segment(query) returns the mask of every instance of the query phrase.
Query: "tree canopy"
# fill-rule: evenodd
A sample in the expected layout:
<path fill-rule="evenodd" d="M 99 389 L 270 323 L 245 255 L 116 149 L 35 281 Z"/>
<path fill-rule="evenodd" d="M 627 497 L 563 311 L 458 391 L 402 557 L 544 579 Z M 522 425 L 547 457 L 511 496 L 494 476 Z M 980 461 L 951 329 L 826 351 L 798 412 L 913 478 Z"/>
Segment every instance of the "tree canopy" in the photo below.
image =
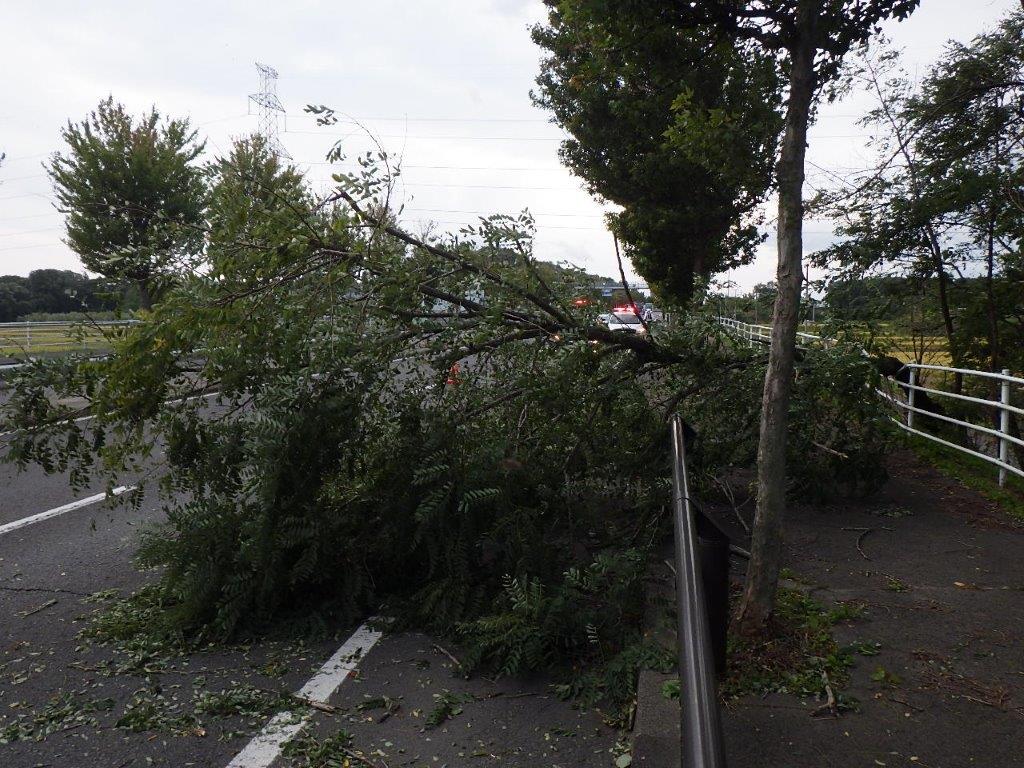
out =
<path fill-rule="evenodd" d="M 120 299 L 123 292 L 102 278 L 93 278 L 68 270 L 44 269 L 32 271 L 27 277 L 11 275 L 0 276 L 0 322 L 12 322 L 33 314 L 58 314 L 113 311 L 120 307 L 127 308 L 132 301 L 124 302 Z"/>
<path fill-rule="evenodd" d="M 1024 293 L 1024 266 L 1020 249 L 1024 226 L 1021 203 L 1024 178 L 1021 144 L 1024 128 L 1020 106 L 1024 100 L 1024 13 L 1018 11 L 968 45 L 952 44 L 916 88 L 897 66 L 894 52 L 867 61 L 855 74 L 878 97 L 878 105 L 863 122 L 875 129 L 878 165 L 850 187 L 822 195 L 819 205 L 839 221 L 840 242 L 816 256 L 820 264 L 833 266 L 842 280 L 859 279 L 866 275 L 898 273 L 910 279 L 904 284 L 912 293 L 926 287 L 933 295 L 941 332 L 946 336 L 954 366 L 1023 369 L 1020 296 Z"/>
<path fill-rule="evenodd" d="M 410 234 L 387 203 L 393 179 L 373 157 L 354 174 L 340 174 L 333 194 L 317 202 L 292 184 L 289 169 L 261 161 L 260 186 L 279 190 L 257 206 L 236 161 L 252 151 L 251 141 L 214 166 L 207 247 L 212 268 L 183 272 L 150 314 L 124 331 L 109 359 L 41 362 L 13 374 L 4 409 L 7 459 L 70 472 L 76 484 L 137 475 L 159 445 L 166 459 L 146 475 L 146 491 L 164 495 L 168 522 L 145 538 L 142 561 L 162 567 L 158 589 L 172 626 L 207 636 L 230 636 L 291 614 L 354 617 L 372 609 L 461 639 L 468 663 L 490 659 L 505 673 L 576 663 L 575 691 L 589 697 L 627 695 L 638 663 L 660 657 L 639 632 L 643 573 L 666 527 L 668 451 L 663 418 L 682 405 L 703 436 L 695 475 L 710 478 L 726 465 L 752 463 L 763 356 L 730 341 L 713 321 L 697 318 L 644 335 L 614 333 L 597 320 L 600 307 L 576 303 L 584 272 L 542 267 L 532 255 L 532 220 L 527 214 L 493 216 L 455 233 L 422 238 Z M 859 397 L 871 373 L 859 355 L 836 357 L 809 357 L 799 401 L 816 410 L 791 440 L 802 492 L 834 486 L 837 472 L 858 488 L 878 482 L 879 417 Z M 71 394 L 86 398 L 93 418 L 84 422 Z"/>
<path fill-rule="evenodd" d="M 700 33 L 687 35 L 661 7 L 650 3 L 618 3 L 612 13 L 604 1 L 550 2 L 547 24 L 534 27 L 533 39 L 547 51 L 534 98 L 572 136 L 562 144 L 561 155 L 566 165 L 584 180 L 592 193 L 623 208 L 607 218 L 635 267 L 667 302 L 685 302 L 697 281 L 751 259 L 759 241 L 756 210 L 770 184 L 779 121 L 780 82 L 774 58 Z"/>
<path fill-rule="evenodd" d="M 149 308 L 155 295 L 161 291 L 163 282 L 181 268 L 181 262 L 202 247 L 201 229 L 205 190 L 202 171 L 195 162 L 204 148 L 186 120 L 163 120 L 155 108 L 136 121 L 110 96 L 79 124 L 69 122 L 61 133 L 68 150 L 53 156 L 48 168 L 60 208 L 66 215 L 67 242 L 89 270 L 138 287 L 143 308 Z"/>

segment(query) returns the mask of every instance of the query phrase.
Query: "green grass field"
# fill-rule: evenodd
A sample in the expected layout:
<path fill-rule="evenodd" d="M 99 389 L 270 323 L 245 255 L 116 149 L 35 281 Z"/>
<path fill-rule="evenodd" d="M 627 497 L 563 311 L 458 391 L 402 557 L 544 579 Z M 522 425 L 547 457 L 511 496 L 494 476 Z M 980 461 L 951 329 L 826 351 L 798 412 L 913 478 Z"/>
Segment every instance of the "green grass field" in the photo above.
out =
<path fill-rule="evenodd" d="M 952 362 L 946 338 L 938 335 L 926 336 L 911 336 L 902 331 L 888 331 L 884 324 L 875 328 L 874 335 L 866 328 L 855 336 L 871 343 L 879 352 L 891 355 L 905 362 L 916 362 L 919 357 L 922 364 L 950 366 Z M 800 330 L 805 332 L 814 333 L 820 332 L 820 324 L 802 323 Z"/>
<path fill-rule="evenodd" d="M 86 352 L 90 353 L 109 349 L 111 345 L 105 334 L 116 332 L 115 327 L 105 327 L 101 329 L 82 326 L 34 324 L 30 323 L 26 325 L 10 326 L 0 326 L 0 356 L 20 358 L 31 356 L 44 356 Z"/>

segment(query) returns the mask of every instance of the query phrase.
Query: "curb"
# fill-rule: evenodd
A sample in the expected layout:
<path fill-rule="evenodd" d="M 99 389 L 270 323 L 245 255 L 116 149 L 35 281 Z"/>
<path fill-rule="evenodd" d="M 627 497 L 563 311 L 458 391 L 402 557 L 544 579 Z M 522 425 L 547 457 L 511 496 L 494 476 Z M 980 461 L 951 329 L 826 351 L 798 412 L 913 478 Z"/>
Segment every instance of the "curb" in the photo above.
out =
<path fill-rule="evenodd" d="M 651 670 L 640 670 L 637 686 L 637 697 L 632 739 L 632 766 L 647 768 L 678 768 L 681 760 L 681 723 L 680 700 L 666 698 L 661 691 L 665 682 L 679 677 L 676 673 L 662 673 Z M 670 565 L 674 556 L 674 546 L 670 539 L 647 572 L 644 614 L 644 636 L 670 650 L 675 658 L 676 648 L 675 572 Z M 743 531 L 737 528 L 732 511 L 706 504 L 702 506 L 704 513 L 727 533 L 734 542 L 746 541 Z M 730 558 L 730 572 L 733 577 L 743 576 L 735 571 L 736 558 Z"/>
<path fill-rule="evenodd" d="M 641 670 L 638 678 L 636 707 L 632 737 L 632 766 L 648 768 L 678 768 L 680 761 L 680 708 L 678 699 L 668 699 L 661 693 L 664 683 L 678 677 L 673 673 L 663 673 L 652 670 Z M 673 617 L 675 593 L 674 575 L 665 561 L 671 558 L 672 549 L 668 548 L 663 552 L 664 556 L 652 565 L 647 575 L 644 616 L 644 634 L 662 647 L 675 650 L 676 636 Z"/>

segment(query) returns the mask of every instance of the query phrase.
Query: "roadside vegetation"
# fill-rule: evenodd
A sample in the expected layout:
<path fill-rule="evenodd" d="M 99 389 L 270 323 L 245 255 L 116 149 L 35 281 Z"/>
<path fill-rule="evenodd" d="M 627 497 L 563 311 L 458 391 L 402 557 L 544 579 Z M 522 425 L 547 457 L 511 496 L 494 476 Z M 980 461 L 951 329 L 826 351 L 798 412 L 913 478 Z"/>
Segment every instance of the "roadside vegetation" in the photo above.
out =
<path fill-rule="evenodd" d="M 11 275 L 0 275 L 0 323 L 45 320 L 110 319 L 120 312 L 130 312 L 138 307 L 138 298 L 135 291 L 105 277 L 91 277 L 68 270 L 41 269 L 31 271 L 27 277 Z"/>
<path fill-rule="evenodd" d="M 772 690 L 821 693 L 841 684 L 852 653 L 835 646 L 830 627 L 853 616 L 851 609 L 827 609 L 780 585 L 785 506 L 793 499 L 868 494 L 882 485 L 892 429 L 872 391 L 880 381 L 858 330 L 842 335 L 843 316 L 823 318 L 841 339 L 834 348 L 796 352 L 801 290 L 804 148 L 816 104 L 864 73 L 842 67 L 884 20 L 906 18 L 916 1 L 766 3 L 764 15 L 729 4 L 683 4 L 668 11 L 636 5 L 612 17 L 603 1 L 555 2 L 533 37 L 547 52 L 535 97 L 571 135 L 562 155 L 594 192 L 623 206 L 608 222 L 625 254 L 649 280 L 674 319 L 637 333 L 615 333 L 599 321 L 592 274 L 535 259 L 530 212 L 491 215 L 456 232 L 414 235 L 391 195 L 402 170 L 385 151 L 366 154 L 321 197 L 258 136 L 240 138 L 226 153 L 202 165 L 202 143 L 186 121 L 162 120 L 155 109 L 136 121 L 111 99 L 64 134 L 69 148 L 51 162 L 72 243 L 88 266 L 139 298 L 141 320 L 110 339 L 112 355 L 101 360 L 39 362 L 12 375 L 4 415 L 6 460 L 70 473 L 74 485 L 143 474 L 142 488 L 124 503 L 160 495 L 167 521 L 143 534 L 138 563 L 159 573 L 155 586 L 109 607 L 89 638 L 121 648 L 128 671 L 144 673 L 167 653 L 265 632 L 284 622 L 311 632 L 375 614 L 458 641 L 465 671 L 556 671 L 563 694 L 621 704 L 630 696 L 638 667 L 669 663 L 642 635 L 644 575 L 670 533 L 667 417 L 681 412 L 695 431 L 692 469 L 702 494 L 717 493 L 737 469 L 756 474 L 752 551 L 733 628 L 731 695 Z M 947 82 L 965 77 L 954 49 L 915 96 L 900 88 L 883 98 L 900 116 L 873 112 L 872 121 L 919 130 L 921 159 L 938 184 L 951 147 L 974 147 L 979 154 L 953 158 L 979 194 L 942 215 L 960 217 L 948 241 L 970 231 L 970 243 L 935 254 L 928 217 L 879 222 L 872 212 L 921 202 L 908 174 L 815 203 L 847 221 L 842 245 L 819 258 L 842 269 L 834 295 L 902 258 L 904 282 L 875 285 L 924 297 L 895 322 L 917 329 L 914 312 L 947 320 L 950 290 L 971 297 L 945 337 L 953 362 L 1015 366 L 1020 328 L 1019 210 L 999 184 L 1021 186 L 1016 151 L 1007 144 L 997 161 L 973 144 L 944 133 L 933 108 L 961 109 L 959 126 L 981 109 L 985 130 L 1015 131 L 1019 111 L 988 112 Z M 737 344 L 714 319 L 722 304 L 709 288 L 712 274 L 749 260 L 763 237 L 756 214 L 771 193 L 778 195 L 779 284 L 755 297 L 774 327 L 768 350 Z M 950 259 L 984 265 L 983 277 L 954 281 Z M 208 712 L 263 706 L 242 692 L 242 704 L 204 699 Z M 309 763 L 347 744 L 342 735 L 333 746 L 304 742 Z M 992 45 L 1015 43 L 1020 24 L 1016 13 Z M 123 170 L 141 164 L 143 184 L 124 187 Z M 309 106 L 323 127 L 337 122 L 329 106 Z M 1010 103 L 1018 93 L 981 79 Z M 82 423 L 79 400 L 84 396 L 94 419 Z M 142 701 L 128 724 L 149 717 Z M 449 718 L 460 703 L 443 700 Z"/>
<path fill-rule="evenodd" d="M 334 206 L 312 199 L 299 176 L 251 138 L 213 166 L 206 269 L 181 274 L 142 323 L 128 329 L 110 359 L 71 366 L 36 366 L 13 377 L 8 416 L 23 431 L 9 441 L 9 459 L 71 470 L 77 479 L 101 471 L 113 482 L 165 445 L 166 471 L 150 480 L 146 491 L 166 494 L 168 523 L 144 536 L 140 561 L 163 570 L 139 627 L 177 637 L 227 639 L 268 627 L 283 617 L 314 617 L 324 625 L 376 612 L 459 640 L 469 667 L 482 663 L 509 674 L 535 669 L 577 669 L 564 691 L 592 699 L 628 695 L 636 667 L 652 656 L 641 642 L 642 580 L 647 562 L 666 534 L 668 460 L 663 418 L 682 407 L 699 431 L 698 473 L 711 479 L 730 463 L 751 465 L 756 453 L 757 392 L 764 374 L 764 355 L 732 345 L 719 327 L 695 314 L 688 321 L 654 328 L 649 336 L 614 334 L 595 320 L 600 308 L 574 304 L 581 275 L 568 267 L 542 274 L 533 258 L 530 216 L 495 217 L 453 236 L 424 241 L 405 232 L 385 207 L 391 179 L 386 157 L 365 158 L 360 174 L 339 177 Z M 851 354 L 806 359 L 797 398 L 819 414 L 793 431 L 794 492 L 814 493 L 843 480 L 869 488 L 883 477 L 877 449 L 882 421 L 858 395 L 874 374 Z M 97 418 L 80 424 L 46 392 L 87 394 Z M 180 400 L 213 389 L 216 399 Z"/>

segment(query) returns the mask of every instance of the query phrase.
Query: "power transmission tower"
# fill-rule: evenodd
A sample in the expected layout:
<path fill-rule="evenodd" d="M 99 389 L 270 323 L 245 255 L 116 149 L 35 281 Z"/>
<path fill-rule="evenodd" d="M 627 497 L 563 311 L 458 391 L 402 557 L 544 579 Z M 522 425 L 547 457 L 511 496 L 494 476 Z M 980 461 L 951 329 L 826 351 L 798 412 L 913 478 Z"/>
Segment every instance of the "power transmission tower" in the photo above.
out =
<path fill-rule="evenodd" d="M 279 140 L 278 115 L 285 116 L 286 112 L 276 93 L 278 74 L 276 70 L 269 66 L 256 62 L 256 66 L 260 76 L 260 91 L 249 96 L 250 101 L 254 102 L 259 108 L 259 133 L 266 139 L 268 146 L 272 152 L 280 157 L 291 159 L 290 155 Z"/>

